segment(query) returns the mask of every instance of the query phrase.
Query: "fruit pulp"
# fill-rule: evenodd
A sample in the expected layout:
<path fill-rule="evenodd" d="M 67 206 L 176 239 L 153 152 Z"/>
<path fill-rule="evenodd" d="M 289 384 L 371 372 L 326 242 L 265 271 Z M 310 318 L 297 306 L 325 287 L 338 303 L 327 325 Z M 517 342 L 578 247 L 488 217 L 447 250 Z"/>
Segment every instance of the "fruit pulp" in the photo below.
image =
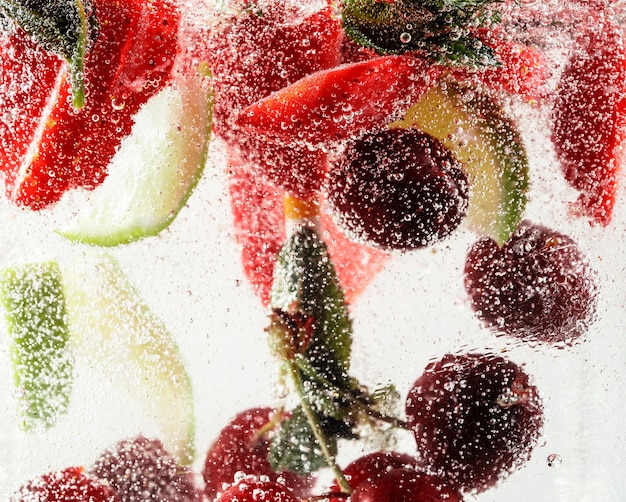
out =
<path fill-rule="evenodd" d="M 552 148 L 545 140 L 541 111 L 517 110 L 533 171 L 525 217 L 563 231 L 576 240 L 597 269 L 601 297 L 596 320 L 581 341 L 571 348 L 555 350 L 495 336 L 479 324 L 465 301 L 462 279 L 464 257 L 476 237 L 465 229 L 439 244 L 413 253 L 394 256 L 350 307 L 355 329 L 352 364 L 354 375 L 372 387 L 392 382 L 404 396 L 428 362 L 450 351 L 490 350 L 503 353 L 530 372 L 546 403 L 546 422 L 542 440 L 528 464 L 497 487 L 475 497 L 478 502 L 528 500 L 619 500 L 626 491 L 626 447 L 620 439 L 626 432 L 622 418 L 626 413 L 622 392 L 626 379 L 623 363 L 626 352 L 622 334 L 626 329 L 626 298 L 623 237 L 626 227 L 626 197 L 622 189 L 618 196 L 612 224 L 606 228 L 593 227 L 568 215 L 568 202 L 577 197 L 562 179 Z M 242 409 L 276 403 L 276 366 L 265 337 L 266 311 L 244 276 L 232 231 L 223 145 L 217 141 L 211 147 L 206 173 L 174 223 L 160 236 L 111 250 L 143 298 L 176 338 L 193 384 L 196 414 L 196 450 L 204 453 L 221 428 Z M 0 338 L 0 487 L 0 500 L 5 500 L 21 483 L 50 469 L 94 461 L 104 449 L 140 430 L 145 436 L 159 435 L 158 420 L 144 414 L 121 375 L 114 380 L 102 365 L 99 348 L 94 346 L 92 356 L 76 359 L 74 387 L 70 411 L 53 429 L 37 435 L 18 431 L 15 412 L 11 405 L 16 391 L 11 384 L 4 324 Z M 71 216 L 79 196 L 73 196 L 43 215 L 20 211 L 0 199 L 0 265 L 26 261 L 37 262 L 52 258 L 63 262 L 83 249 L 64 240 L 54 231 Z M 338 459 L 344 466 L 361 453 L 347 447 Z M 414 451 L 413 437 L 400 437 L 399 449 Z M 200 453 L 194 465 L 200 471 L 203 459 Z"/>

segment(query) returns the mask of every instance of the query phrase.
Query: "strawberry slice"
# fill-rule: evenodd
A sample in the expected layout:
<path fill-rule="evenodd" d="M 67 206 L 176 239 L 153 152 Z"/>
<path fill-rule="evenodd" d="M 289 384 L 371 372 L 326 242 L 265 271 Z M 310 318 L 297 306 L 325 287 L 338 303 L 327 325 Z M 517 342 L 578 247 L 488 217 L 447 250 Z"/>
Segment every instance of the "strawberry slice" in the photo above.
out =
<path fill-rule="evenodd" d="M 235 235 L 242 249 L 242 261 L 245 274 L 250 281 L 255 292 L 266 306 L 269 302 L 269 296 L 272 285 L 274 268 L 278 252 L 286 239 L 283 200 L 284 193 L 272 185 L 264 182 L 253 175 L 249 166 L 243 162 L 232 168 L 229 187 L 234 218 Z M 384 266 L 388 255 L 382 251 L 358 244 L 350 240 L 337 229 L 329 215 L 322 213 L 321 217 L 325 240 L 331 257 L 348 303 L 354 301 L 372 279 Z"/>
<path fill-rule="evenodd" d="M 319 189 L 326 170 L 325 154 L 319 150 L 314 151 L 291 143 L 268 142 L 266 138 L 252 132 L 242 131 L 235 120 L 243 108 L 315 71 L 335 66 L 339 61 L 342 32 L 339 22 L 328 5 L 310 13 L 284 1 L 264 2 L 254 1 L 242 12 L 223 21 L 225 27 L 214 31 L 208 38 L 211 68 L 214 78 L 215 97 L 213 133 L 227 142 L 230 154 L 243 159 L 256 174 L 269 182 L 302 197 L 307 197 Z"/>
<path fill-rule="evenodd" d="M 92 188 L 101 183 L 106 175 L 106 169 L 122 138 L 129 134 L 135 113 L 143 103 L 168 81 L 173 58 L 177 51 L 178 11 L 168 2 L 153 2 L 97 0 L 96 7 L 99 30 L 94 44 L 85 59 L 86 103 L 79 111 L 72 106 L 70 81 L 66 66 L 49 54 L 33 65 L 33 54 L 41 54 L 41 49 L 32 48 L 25 54 L 16 53 L 6 74 L 13 86 L 34 86 L 30 82 L 42 66 L 44 75 L 55 74 L 54 84 L 50 85 L 48 77 L 22 100 L 14 98 L 4 102 L 7 91 L 2 89 L 3 111 L 19 118 L 25 110 L 43 110 L 29 120 L 20 119 L 26 126 L 13 131 L 1 123 L 3 157 L 14 157 L 0 168 L 6 172 L 7 194 L 10 200 L 33 209 L 41 209 L 58 200 L 70 188 L 81 186 Z M 25 35 L 18 30 L 2 40 L 4 52 L 15 51 L 13 44 L 33 44 L 24 39 Z M 16 155 L 7 152 L 22 144 L 28 146 Z"/>
<path fill-rule="evenodd" d="M 12 166 L 18 166 L 28 149 L 30 139 L 35 135 L 47 102 L 57 86 L 58 74 L 64 64 L 59 57 L 46 51 L 20 30 L 1 33 L 0 39 L 0 170 L 5 171 L 8 183 L 13 183 L 16 173 Z"/>
<path fill-rule="evenodd" d="M 572 208 L 575 215 L 588 218 L 592 224 L 609 225 L 616 198 L 618 172 L 620 161 L 620 145 L 624 137 L 626 113 L 626 53 L 620 26 L 608 16 L 604 16 L 592 27 L 586 28 L 575 43 L 574 50 L 561 78 L 553 110 L 552 121 L 552 139 L 567 182 L 581 194 Z"/>
<path fill-rule="evenodd" d="M 429 87 L 437 72 L 436 68 L 413 56 L 382 56 L 364 61 L 343 65 L 311 74 L 255 103 L 243 110 L 238 119 L 238 125 L 247 130 L 252 130 L 267 136 L 291 141 L 295 139 L 314 144 L 340 141 L 381 126 L 402 115 Z"/>

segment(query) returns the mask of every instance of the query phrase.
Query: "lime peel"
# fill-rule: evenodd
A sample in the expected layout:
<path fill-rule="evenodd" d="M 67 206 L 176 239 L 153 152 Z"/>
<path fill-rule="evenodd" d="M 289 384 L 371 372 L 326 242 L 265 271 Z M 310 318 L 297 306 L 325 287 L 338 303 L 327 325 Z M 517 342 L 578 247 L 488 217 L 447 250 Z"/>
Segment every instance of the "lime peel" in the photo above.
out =
<path fill-rule="evenodd" d="M 528 181 L 528 161 L 521 138 L 512 121 L 507 118 L 499 105 L 488 96 L 475 89 L 466 92 L 458 86 L 440 84 L 433 87 L 415 104 L 409 109 L 403 120 L 390 124 L 391 127 L 415 127 L 438 139 L 453 152 L 457 159 L 462 163 L 470 181 L 470 194 L 465 226 L 479 235 L 492 237 L 499 245 L 503 245 L 515 230 L 522 218 L 527 199 Z"/>
<path fill-rule="evenodd" d="M 24 264 L 4 269 L 0 275 L 0 301 L 4 307 L 9 335 L 9 351 L 18 397 L 21 420 L 20 427 L 26 430 L 35 430 L 49 427 L 55 424 L 60 416 L 67 412 L 73 381 L 73 367 L 71 350 L 69 344 L 70 335 L 67 323 L 66 305 L 62 287 L 60 269 L 55 261 Z"/>
<path fill-rule="evenodd" d="M 148 416 L 156 420 L 165 447 L 183 465 L 191 464 L 194 457 L 195 425 L 193 394 L 191 380 L 186 370 L 176 342 L 160 319 L 150 311 L 113 257 L 94 251 L 81 254 L 81 259 L 71 260 L 62 272 L 70 327 L 79 356 L 98 359 L 97 363 L 107 371 L 127 377 L 125 388 L 129 390 Z"/>
<path fill-rule="evenodd" d="M 137 114 L 132 133 L 123 141 L 109 168 L 109 175 L 102 185 L 93 191 L 74 218 L 59 233 L 70 240 L 87 244 L 109 247 L 136 241 L 143 238 L 156 235 L 169 226 L 184 206 L 201 177 L 207 159 L 211 130 L 213 96 L 209 77 L 199 68 L 199 75 L 178 78 L 173 85 L 166 87 L 148 101 Z"/>

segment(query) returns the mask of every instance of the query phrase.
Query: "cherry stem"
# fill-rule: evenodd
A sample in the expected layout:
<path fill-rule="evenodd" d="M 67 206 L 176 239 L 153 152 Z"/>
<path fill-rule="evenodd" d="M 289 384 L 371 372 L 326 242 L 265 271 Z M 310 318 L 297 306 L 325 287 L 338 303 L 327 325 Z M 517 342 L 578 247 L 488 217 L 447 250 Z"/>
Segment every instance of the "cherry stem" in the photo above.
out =
<path fill-rule="evenodd" d="M 328 465 L 331 469 L 342 491 L 349 494 L 352 490 L 347 480 L 342 472 L 329 448 L 327 439 L 322 429 L 318 418 L 311 406 L 306 396 L 302 380 L 297 365 L 290 361 L 284 361 L 288 366 L 294 385 L 299 397 L 304 412 Z"/>
<path fill-rule="evenodd" d="M 302 225 L 309 225 L 316 229 L 316 230 L 321 237 L 321 231 L 319 218 L 320 216 L 320 202 L 316 199 L 305 200 L 289 194 L 283 197 L 283 204 L 285 224 L 286 230 L 288 235 L 292 233 L 294 229 Z"/>
<path fill-rule="evenodd" d="M 254 433 L 253 438 L 253 442 L 261 438 L 271 431 L 277 428 L 278 425 L 280 424 L 284 417 L 284 412 L 283 408 L 279 408 L 275 413 L 271 415 L 269 421 L 262 426 Z"/>

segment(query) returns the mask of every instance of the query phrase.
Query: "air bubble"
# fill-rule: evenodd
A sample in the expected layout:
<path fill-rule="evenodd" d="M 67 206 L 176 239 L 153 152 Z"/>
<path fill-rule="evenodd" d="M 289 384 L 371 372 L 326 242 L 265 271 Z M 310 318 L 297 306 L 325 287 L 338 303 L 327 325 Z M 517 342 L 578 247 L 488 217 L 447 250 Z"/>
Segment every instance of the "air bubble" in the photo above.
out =
<path fill-rule="evenodd" d="M 111 103 L 112 108 L 115 110 L 123 110 L 125 106 L 125 102 L 124 100 L 118 101 L 114 98 L 112 98 Z"/>
<path fill-rule="evenodd" d="M 558 467 L 562 462 L 562 457 L 559 455 L 555 453 L 551 454 L 547 457 L 547 465 L 550 467 Z"/>
<path fill-rule="evenodd" d="M 411 34 L 407 32 L 403 32 L 400 36 L 400 39 L 401 43 L 406 44 L 410 43 L 412 38 Z"/>

